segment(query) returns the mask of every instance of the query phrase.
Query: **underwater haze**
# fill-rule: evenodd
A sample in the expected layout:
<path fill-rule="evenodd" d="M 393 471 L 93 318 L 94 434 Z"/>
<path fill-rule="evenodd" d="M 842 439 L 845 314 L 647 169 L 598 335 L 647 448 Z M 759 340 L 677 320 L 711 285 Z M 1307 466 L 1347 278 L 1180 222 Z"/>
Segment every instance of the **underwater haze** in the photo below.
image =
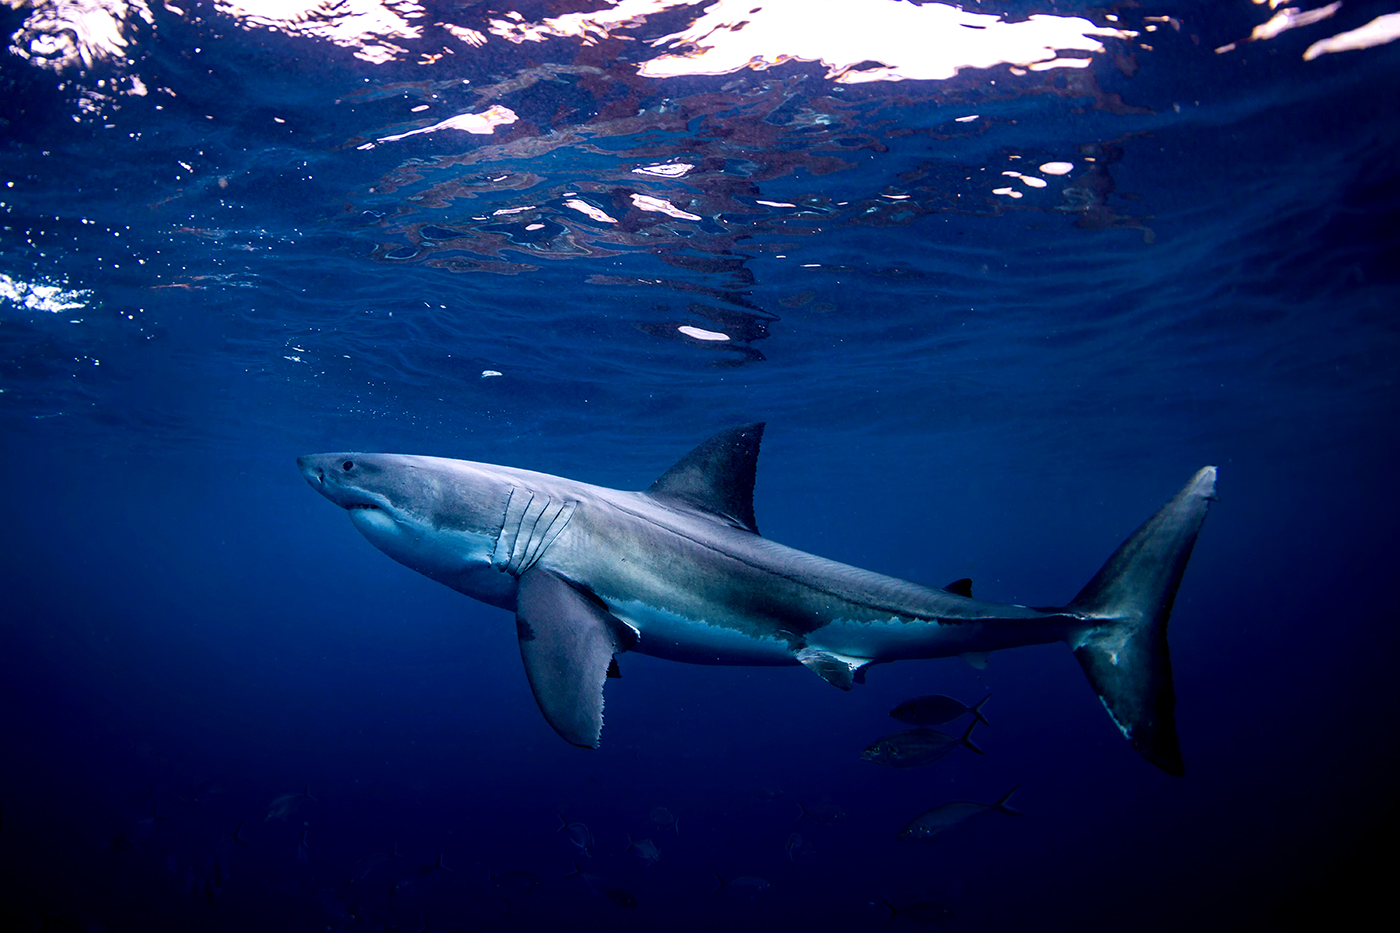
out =
<path fill-rule="evenodd" d="M 1400 7 L 1394 0 L 1081 3 L 1074 0 L 532 0 L 518 4 L 388 0 L 2 0 L 0 21 L 0 476 L 7 501 L 0 610 L 0 927 L 41 931 L 1306 930 L 1353 926 L 1384 903 L 1386 867 L 1367 856 L 1395 838 L 1397 462 L 1400 440 Z M 1206 465 L 1219 468 L 1214 501 L 1170 612 L 1170 663 L 1185 776 L 1159 770 L 1126 742 L 1065 643 L 879 665 L 847 693 L 802 666 L 712 666 L 620 653 L 597 750 L 567 744 L 542 716 L 524 672 L 514 615 L 457 593 L 378 552 L 297 470 L 297 457 L 326 450 L 421 454 L 517 467 L 616 489 L 642 490 L 717 431 L 766 422 L 752 504 L 765 539 L 932 588 L 969 578 L 977 600 L 1065 607 L 1124 540 Z M 927 694 L 975 705 L 987 724 L 941 700 L 923 727 L 889 712 Z"/>

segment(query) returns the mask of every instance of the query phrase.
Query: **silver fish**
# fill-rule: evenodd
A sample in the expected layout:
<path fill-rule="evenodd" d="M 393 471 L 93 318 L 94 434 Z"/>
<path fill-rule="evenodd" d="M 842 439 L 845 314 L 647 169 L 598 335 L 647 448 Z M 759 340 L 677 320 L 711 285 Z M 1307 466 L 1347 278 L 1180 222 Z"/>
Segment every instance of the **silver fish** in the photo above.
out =
<path fill-rule="evenodd" d="M 637 902 L 634 896 L 617 884 L 604 876 L 583 872 L 576 861 L 573 872 L 568 873 L 565 877 L 579 877 L 593 894 L 618 907 L 631 909 L 637 907 Z"/>
<path fill-rule="evenodd" d="M 896 768 L 906 768 L 932 764 L 961 746 L 982 755 L 983 751 L 970 740 L 970 735 L 978 720 L 974 719 L 960 738 L 955 738 L 942 732 L 930 729 L 914 729 L 891 734 L 878 740 L 861 753 L 861 759 Z"/>
<path fill-rule="evenodd" d="M 927 811 L 909 823 L 898 835 L 899 840 L 914 842 L 928 842 L 953 830 L 966 827 L 976 820 L 994 811 L 1010 815 L 1023 816 L 1021 812 L 1008 806 L 1007 802 L 1019 787 L 1015 787 L 994 804 L 988 804 L 970 801 L 953 801 Z"/>
<path fill-rule="evenodd" d="M 954 912 L 944 905 L 924 900 L 916 900 L 898 908 L 888 901 L 881 902 L 891 911 L 888 920 L 893 921 L 897 920 L 927 926 L 939 925 L 950 922 L 955 916 Z"/>
<path fill-rule="evenodd" d="M 807 857 L 814 854 L 815 850 L 811 843 L 804 838 L 800 833 L 792 832 L 787 839 L 784 848 L 791 861 L 795 863 L 797 857 Z"/>
<path fill-rule="evenodd" d="M 796 822 L 800 822 L 804 819 L 809 819 L 815 822 L 825 824 L 832 824 L 846 817 L 847 813 L 831 801 L 824 801 L 811 808 L 806 807 L 799 801 L 797 803 L 800 813 Z"/>
<path fill-rule="evenodd" d="M 985 725 L 990 725 L 980 711 L 991 695 L 989 694 L 976 704 L 970 707 L 951 697 L 943 695 L 927 695 L 906 700 L 890 711 L 889 715 L 898 721 L 914 726 L 931 726 L 944 724 L 955 720 L 968 713 L 972 713 L 974 717 Z"/>
<path fill-rule="evenodd" d="M 625 852 L 633 852 L 649 867 L 657 862 L 660 857 L 659 850 L 652 839 L 633 840 L 628 832 L 628 845 Z"/>
<path fill-rule="evenodd" d="M 302 793 L 291 793 L 279 795 L 271 803 L 267 814 L 264 822 L 275 819 L 284 820 L 294 812 L 302 807 L 306 802 L 316 800 L 310 794 L 308 785 Z"/>
<path fill-rule="evenodd" d="M 567 822 L 561 814 L 556 814 L 561 822 L 556 832 L 567 832 L 570 843 L 576 847 L 582 856 L 588 858 L 592 857 L 591 848 L 594 843 L 594 838 L 588 826 L 581 822 Z"/>
<path fill-rule="evenodd" d="M 743 897 L 751 900 L 768 890 L 771 886 L 767 880 L 756 876 L 743 876 L 727 881 L 717 873 L 714 874 L 718 885 L 712 890 L 711 895 L 717 894 L 724 890 L 728 890 L 736 896 Z"/>
<path fill-rule="evenodd" d="M 517 869 L 489 875 L 489 883 L 508 899 L 518 899 L 526 897 L 541 885 L 539 878 L 527 871 Z"/>
<path fill-rule="evenodd" d="M 651 811 L 650 818 L 654 826 L 659 830 L 672 829 L 678 834 L 678 818 L 664 806 L 658 806 Z"/>

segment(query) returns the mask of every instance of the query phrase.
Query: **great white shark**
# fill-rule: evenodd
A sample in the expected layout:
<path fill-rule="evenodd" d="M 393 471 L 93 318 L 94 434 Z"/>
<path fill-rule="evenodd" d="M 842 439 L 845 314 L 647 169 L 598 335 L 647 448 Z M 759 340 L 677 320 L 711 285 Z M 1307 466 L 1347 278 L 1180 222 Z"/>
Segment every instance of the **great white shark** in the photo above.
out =
<path fill-rule="evenodd" d="M 1142 756 L 1173 775 L 1183 774 L 1166 634 L 1168 615 L 1215 488 L 1216 468 L 1204 467 L 1168 503 L 1127 539 L 1069 605 L 1044 609 L 972 599 L 968 580 L 933 589 L 784 547 L 759 535 L 753 508 L 753 488 L 763 423 L 725 429 L 687 454 L 644 491 L 620 491 L 517 468 L 435 457 L 351 452 L 298 457 L 298 466 L 310 486 L 347 511 L 353 524 L 374 546 L 401 563 L 472 598 L 514 612 L 525 672 L 544 717 L 565 740 L 582 747 L 599 746 L 605 680 L 620 675 L 615 657 L 627 650 L 687 663 L 738 665 L 803 665 L 838 688 L 850 689 L 873 663 L 958 656 L 980 665 L 990 651 L 1061 641 L 1069 644 L 1114 722 Z"/>

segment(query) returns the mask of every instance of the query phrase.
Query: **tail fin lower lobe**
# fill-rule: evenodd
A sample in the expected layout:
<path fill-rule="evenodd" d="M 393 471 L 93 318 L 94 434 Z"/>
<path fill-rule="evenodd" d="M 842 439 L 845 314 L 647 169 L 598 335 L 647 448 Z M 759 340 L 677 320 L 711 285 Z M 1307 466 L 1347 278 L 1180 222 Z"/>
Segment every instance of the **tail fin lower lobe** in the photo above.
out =
<path fill-rule="evenodd" d="M 1180 776 L 1185 773 L 1174 720 L 1175 704 L 1167 639 L 1167 624 L 1174 599 L 1210 502 L 1215 499 L 1216 467 L 1202 468 L 1172 500 L 1138 529 L 1114 553 L 1066 609 L 1099 624 L 1086 630 L 1072 645 L 1088 679 L 1121 731 L 1144 757 L 1170 774 Z"/>

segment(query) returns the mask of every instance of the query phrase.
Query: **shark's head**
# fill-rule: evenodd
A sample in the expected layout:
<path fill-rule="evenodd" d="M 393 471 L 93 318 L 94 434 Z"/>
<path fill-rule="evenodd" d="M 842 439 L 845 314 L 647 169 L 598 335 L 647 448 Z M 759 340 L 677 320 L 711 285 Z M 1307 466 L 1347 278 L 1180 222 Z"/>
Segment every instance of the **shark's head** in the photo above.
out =
<path fill-rule="evenodd" d="M 514 603 L 515 579 L 491 565 L 512 485 L 484 465 L 437 458 L 388 454 L 332 453 L 298 457 L 298 467 L 310 486 L 348 512 L 352 522 L 372 544 L 402 564 L 476 598 L 512 609 Z"/>

